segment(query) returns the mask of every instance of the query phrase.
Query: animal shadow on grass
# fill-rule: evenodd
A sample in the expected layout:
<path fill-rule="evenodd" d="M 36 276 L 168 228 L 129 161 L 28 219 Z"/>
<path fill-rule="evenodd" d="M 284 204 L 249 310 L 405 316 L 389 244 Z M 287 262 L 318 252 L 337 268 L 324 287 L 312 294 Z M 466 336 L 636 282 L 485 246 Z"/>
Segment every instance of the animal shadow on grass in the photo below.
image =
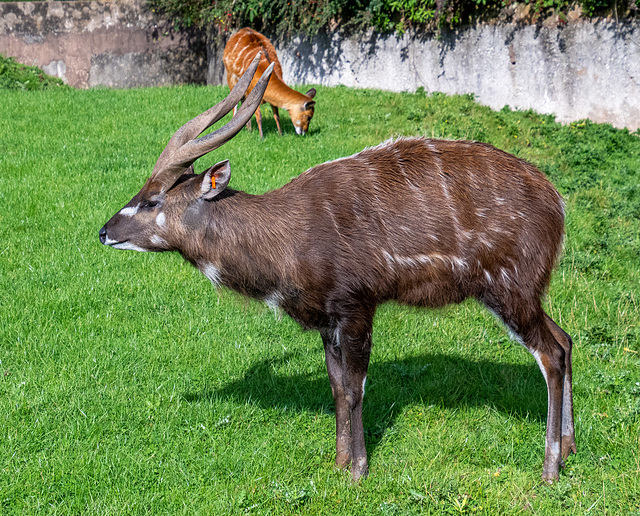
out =
<path fill-rule="evenodd" d="M 366 443 L 369 453 L 373 453 L 389 428 L 393 428 L 397 416 L 407 406 L 420 404 L 451 408 L 470 406 L 488 406 L 515 417 L 537 421 L 546 421 L 547 394 L 544 380 L 536 364 L 521 365 L 482 360 L 472 360 L 451 355 L 426 353 L 387 361 L 376 361 L 374 356 L 369 367 L 363 410 Z M 232 399 L 242 403 L 249 402 L 265 409 L 285 408 L 289 410 L 333 413 L 334 405 L 328 378 L 324 368 L 305 373 L 280 374 L 281 365 L 297 360 L 294 352 L 275 358 L 268 358 L 258 361 L 248 369 L 242 378 L 232 381 L 220 389 L 183 395 L 188 401 L 222 399 Z"/>

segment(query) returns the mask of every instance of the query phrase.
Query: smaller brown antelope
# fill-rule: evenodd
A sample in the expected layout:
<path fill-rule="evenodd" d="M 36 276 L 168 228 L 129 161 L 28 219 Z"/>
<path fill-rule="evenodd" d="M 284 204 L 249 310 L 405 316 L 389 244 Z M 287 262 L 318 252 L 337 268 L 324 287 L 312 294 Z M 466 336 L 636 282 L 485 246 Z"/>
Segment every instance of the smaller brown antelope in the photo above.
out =
<path fill-rule="evenodd" d="M 263 97 L 262 103 L 270 103 L 279 134 L 282 135 L 278 108 L 286 109 L 289 113 L 292 122 L 298 135 L 303 135 L 307 133 L 314 110 L 316 89 L 312 88 L 305 95 L 290 88 L 283 82 L 281 65 L 277 57 L 275 49 L 267 37 L 250 28 L 243 28 L 231 37 L 225 47 L 223 54 L 223 61 L 227 74 L 227 80 L 230 90 L 234 87 L 238 80 L 245 72 L 256 55 L 262 55 L 258 68 L 258 72 L 248 91 L 254 87 L 257 77 L 261 76 L 270 63 L 274 63 L 274 71 Z M 262 119 L 259 106 L 255 113 L 260 135 L 263 139 Z M 250 119 L 246 126 L 250 128 Z"/>
<path fill-rule="evenodd" d="M 571 339 L 543 310 L 541 302 L 561 247 L 565 227 L 562 197 L 536 167 L 489 145 L 476 142 L 402 138 L 312 168 L 280 188 L 257 196 L 228 188 L 231 168 L 227 159 L 196 175 L 192 163 L 229 140 L 241 129 L 259 105 L 275 63 L 268 67 L 230 123 L 205 136 L 197 137 L 234 107 L 249 87 L 261 59 L 257 56 L 226 99 L 184 125 L 171 138 L 142 189 L 98 231 L 101 242 L 114 248 L 142 251 L 177 251 L 216 285 L 222 285 L 281 309 L 304 327 L 321 332 L 336 415 L 336 464 L 340 467 L 350 466 L 355 481 L 369 472 L 361 410 L 371 349 L 373 320 L 377 305 L 392 300 L 412 305 L 438 307 L 472 297 L 488 307 L 535 357 L 547 384 L 548 411 L 542 479 L 556 480 L 565 457 L 576 450 L 573 419 Z"/>

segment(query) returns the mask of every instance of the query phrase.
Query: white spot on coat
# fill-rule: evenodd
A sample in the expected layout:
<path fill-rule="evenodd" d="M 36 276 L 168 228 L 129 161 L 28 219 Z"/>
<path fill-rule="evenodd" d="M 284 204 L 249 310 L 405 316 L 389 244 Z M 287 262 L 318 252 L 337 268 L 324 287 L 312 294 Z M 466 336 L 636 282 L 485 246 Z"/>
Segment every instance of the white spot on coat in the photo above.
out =
<path fill-rule="evenodd" d="M 279 310 L 284 299 L 280 292 L 275 291 L 270 294 L 264 298 L 264 301 L 267 306 L 272 309 L 275 315 L 278 315 L 278 310 Z"/>
<path fill-rule="evenodd" d="M 335 345 L 338 347 L 340 347 L 340 340 L 341 328 L 340 324 L 338 324 L 334 332 L 334 337 Z"/>
<path fill-rule="evenodd" d="M 160 227 L 164 227 L 166 223 L 166 217 L 164 213 L 162 212 L 161 212 L 157 215 L 156 220 L 156 224 Z"/>
<path fill-rule="evenodd" d="M 168 243 L 164 238 L 163 238 L 157 235 L 153 235 L 150 240 L 155 245 L 159 247 L 169 248 Z"/>
<path fill-rule="evenodd" d="M 200 267 L 201 272 L 217 287 L 221 285 L 221 276 L 219 268 L 210 263 L 207 263 Z"/>
<path fill-rule="evenodd" d="M 451 266 L 452 270 L 459 268 L 464 268 L 467 266 L 466 261 L 459 257 L 455 256 L 447 256 L 435 253 L 431 254 L 420 254 L 412 256 L 403 256 L 392 254 L 386 251 L 383 251 L 383 255 L 389 267 L 394 268 L 394 266 L 409 267 L 416 267 L 422 265 L 434 264 L 436 262 Z"/>

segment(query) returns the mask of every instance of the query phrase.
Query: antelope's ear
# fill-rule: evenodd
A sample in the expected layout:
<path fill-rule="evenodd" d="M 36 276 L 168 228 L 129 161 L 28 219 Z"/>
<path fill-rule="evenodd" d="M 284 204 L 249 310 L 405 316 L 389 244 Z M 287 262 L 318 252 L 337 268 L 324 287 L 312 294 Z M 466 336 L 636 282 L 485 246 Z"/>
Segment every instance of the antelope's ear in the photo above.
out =
<path fill-rule="evenodd" d="M 201 179 L 200 188 L 202 198 L 206 200 L 211 200 L 222 192 L 227 186 L 229 182 L 231 173 L 230 169 L 229 160 L 225 160 L 216 164 L 204 172 L 200 175 Z"/>
<path fill-rule="evenodd" d="M 306 92 L 306 96 L 307 96 L 310 98 L 314 98 L 316 94 L 316 92 L 315 88 L 311 88 Z"/>

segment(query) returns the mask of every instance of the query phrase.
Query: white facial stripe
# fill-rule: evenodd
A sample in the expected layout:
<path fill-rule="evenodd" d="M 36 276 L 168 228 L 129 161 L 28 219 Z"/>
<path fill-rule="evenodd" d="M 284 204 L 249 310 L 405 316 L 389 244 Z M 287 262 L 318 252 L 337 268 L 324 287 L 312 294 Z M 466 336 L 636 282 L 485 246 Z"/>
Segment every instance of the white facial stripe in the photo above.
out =
<path fill-rule="evenodd" d="M 132 217 L 133 216 L 138 212 L 139 206 L 140 205 L 135 205 L 137 206 L 127 207 L 123 208 L 119 213 L 124 216 Z"/>
<path fill-rule="evenodd" d="M 166 222 L 166 217 L 164 213 L 162 212 L 161 212 L 157 215 L 156 220 L 156 224 L 160 227 L 164 227 Z"/>

